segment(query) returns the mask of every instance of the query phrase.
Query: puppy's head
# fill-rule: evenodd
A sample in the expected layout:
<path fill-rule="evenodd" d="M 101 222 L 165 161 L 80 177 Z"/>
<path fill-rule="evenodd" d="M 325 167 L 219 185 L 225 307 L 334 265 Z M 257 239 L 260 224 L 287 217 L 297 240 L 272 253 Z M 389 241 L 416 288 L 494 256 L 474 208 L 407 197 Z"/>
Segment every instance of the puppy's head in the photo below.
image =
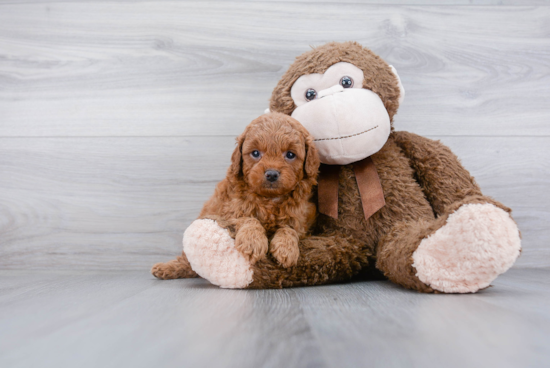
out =
<path fill-rule="evenodd" d="M 229 176 L 234 180 L 242 180 L 247 183 L 250 189 L 259 195 L 267 197 L 277 197 L 291 192 L 301 183 L 311 188 L 315 183 L 320 163 L 318 155 L 311 136 L 301 124 L 290 116 L 279 113 L 269 113 L 261 116 L 254 120 L 237 139 L 237 146 L 232 156 L 232 163 L 229 170 Z"/>

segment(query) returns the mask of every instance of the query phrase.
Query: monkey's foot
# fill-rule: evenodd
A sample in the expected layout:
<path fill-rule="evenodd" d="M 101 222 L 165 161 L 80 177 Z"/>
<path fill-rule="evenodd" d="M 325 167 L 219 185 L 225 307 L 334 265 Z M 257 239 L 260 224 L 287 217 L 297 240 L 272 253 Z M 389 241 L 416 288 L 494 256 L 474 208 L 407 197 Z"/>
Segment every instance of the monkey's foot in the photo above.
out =
<path fill-rule="evenodd" d="M 417 272 L 416 276 L 423 282 L 436 290 L 447 293 L 472 293 L 489 286 L 496 277 L 510 268 L 520 254 L 521 244 L 518 228 L 507 212 L 491 204 L 467 204 L 462 206 L 448 217 L 446 224 L 431 235 L 423 239 L 413 255 L 413 266 Z"/>
<path fill-rule="evenodd" d="M 207 219 L 201 219 L 193 222 L 184 233 L 183 244 L 184 251 L 192 268 L 196 273 L 210 282 L 223 288 L 245 288 L 253 281 L 253 273 L 250 262 L 236 249 L 234 239 L 231 238 L 227 230 L 219 226 L 215 221 Z"/>

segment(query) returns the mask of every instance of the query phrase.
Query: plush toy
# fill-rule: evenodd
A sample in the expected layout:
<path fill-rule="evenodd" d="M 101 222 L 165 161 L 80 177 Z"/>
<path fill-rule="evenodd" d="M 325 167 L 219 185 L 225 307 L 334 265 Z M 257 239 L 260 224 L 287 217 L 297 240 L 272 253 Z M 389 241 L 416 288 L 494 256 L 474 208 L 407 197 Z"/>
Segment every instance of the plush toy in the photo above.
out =
<path fill-rule="evenodd" d="M 152 273 L 160 278 L 193 277 L 197 274 L 217 285 L 227 288 L 276 288 L 334 283 L 349 280 L 355 276 L 383 274 L 388 279 L 404 287 L 423 292 L 470 293 L 488 287 L 497 276 L 510 268 L 521 252 L 520 235 L 510 209 L 483 194 L 473 178 L 449 149 L 441 143 L 411 133 L 393 130 L 393 118 L 404 97 L 404 90 L 395 70 L 371 51 L 354 42 L 327 44 L 307 52 L 297 58 L 275 87 L 270 102 L 270 110 L 293 116 L 313 134 L 322 164 L 318 181 L 318 217 L 313 234 L 300 242 L 300 255 L 297 266 L 284 268 L 272 258 L 264 258 L 253 265 L 235 249 L 233 240 L 223 225 L 208 219 L 198 219 L 189 226 L 184 235 L 184 253 L 176 260 L 155 266 Z"/>

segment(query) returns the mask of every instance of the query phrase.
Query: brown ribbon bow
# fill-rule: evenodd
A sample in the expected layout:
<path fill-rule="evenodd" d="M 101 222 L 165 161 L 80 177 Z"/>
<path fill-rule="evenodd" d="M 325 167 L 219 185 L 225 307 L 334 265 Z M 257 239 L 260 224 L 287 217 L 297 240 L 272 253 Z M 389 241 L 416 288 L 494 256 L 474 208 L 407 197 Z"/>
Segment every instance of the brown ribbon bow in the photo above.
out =
<path fill-rule="evenodd" d="M 379 177 L 375 166 L 371 158 L 369 157 L 354 163 L 353 166 L 360 195 L 365 218 L 369 218 L 385 205 L 385 201 L 383 192 Z M 335 219 L 338 219 L 338 188 L 340 165 L 323 165 L 321 167 L 318 179 L 318 198 L 319 212 Z"/>

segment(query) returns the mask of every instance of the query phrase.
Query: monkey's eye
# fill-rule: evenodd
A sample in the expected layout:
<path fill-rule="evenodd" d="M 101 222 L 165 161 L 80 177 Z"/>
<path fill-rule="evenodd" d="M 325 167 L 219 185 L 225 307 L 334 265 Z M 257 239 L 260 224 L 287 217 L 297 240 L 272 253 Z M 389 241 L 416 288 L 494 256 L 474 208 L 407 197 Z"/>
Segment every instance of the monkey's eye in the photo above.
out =
<path fill-rule="evenodd" d="M 348 76 L 343 76 L 340 81 L 340 85 L 344 88 L 352 88 L 354 83 L 352 78 Z"/>
<path fill-rule="evenodd" d="M 290 151 L 287 151 L 285 155 L 286 158 L 290 160 L 294 159 L 296 156 L 297 155 Z"/>
<path fill-rule="evenodd" d="M 261 154 L 258 150 L 255 150 L 251 152 L 251 156 L 256 159 L 259 158 L 260 158 Z"/>
<path fill-rule="evenodd" d="M 312 90 L 311 88 L 306 91 L 305 96 L 306 100 L 310 101 L 315 99 L 317 95 L 317 93 L 313 88 Z"/>

